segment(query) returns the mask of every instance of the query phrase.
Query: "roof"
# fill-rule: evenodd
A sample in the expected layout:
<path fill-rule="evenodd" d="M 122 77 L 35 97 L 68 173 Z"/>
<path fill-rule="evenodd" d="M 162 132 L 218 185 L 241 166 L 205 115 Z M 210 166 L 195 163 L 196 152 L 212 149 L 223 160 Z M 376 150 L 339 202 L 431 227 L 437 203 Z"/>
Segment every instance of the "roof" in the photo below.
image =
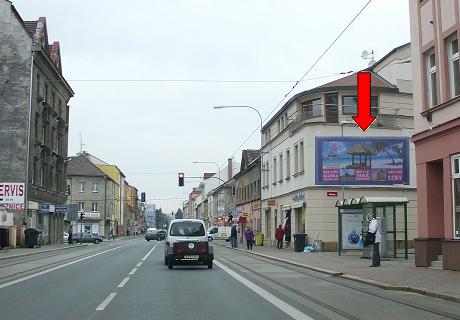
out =
<path fill-rule="evenodd" d="M 336 89 L 337 88 L 349 89 L 350 88 L 357 88 L 357 72 L 347 76 L 330 82 L 315 88 L 315 89 L 332 88 Z M 375 88 L 390 89 L 395 89 L 396 87 L 375 73 L 370 70 L 371 76 L 371 86 Z"/>
<path fill-rule="evenodd" d="M 38 20 L 34 21 L 24 21 L 24 24 L 29 32 L 31 36 L 33 36 L 35 35 L 36 27 L 37 29 Z"/>
<path fill-rule="evenodd" d="M 393 49 L 367 69 L 367 70 L 371 71 L 382 62 L 394 53 L 400 50 L 411 46 L 411 42 L 407 42 L 409 43 L 404 44 Z"/>
<path fill-rule="evenodd" d="M 80 156 L 71 157 L 68 163 L 67 172 L 67 176 L 82 176 L 103 177 L 109 177 L 105 173 L 92 163 L 83 155 L 78 155 Z"/>
<path fill-rule="evenodd" d="M 345 206 L 362 204 L 375 203 L 394 203 L 396 204 L 409 203 L 407 197 L 366 197 L 362 196 L 364 197 L 358 198 L 346 199 L 337 201 L 335 206 L 337 207 L 341 207 Z"/>
<path fill-rule="evenodd" d="M 247 168 L 250 164 L 260 156 L 260 150 L 254 149 L 247 149 L 242 151 L 242 158 L 241 163 L 240 172 Z"/>

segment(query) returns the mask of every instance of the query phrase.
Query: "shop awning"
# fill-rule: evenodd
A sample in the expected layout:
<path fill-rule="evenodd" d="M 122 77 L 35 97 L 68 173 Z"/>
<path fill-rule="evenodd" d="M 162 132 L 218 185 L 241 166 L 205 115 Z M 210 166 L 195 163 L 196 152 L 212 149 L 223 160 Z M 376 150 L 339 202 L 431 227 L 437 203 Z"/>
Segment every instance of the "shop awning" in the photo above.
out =
<path fill-rule="evenodd" d="M 291 209 L 291 205 L 282 205 L 281 208 L 281 210 L 290 210 Z"/>
<path fill-rule="evenodd" d="M 296 202 L 294 203 L 293 203 L 290 205 L 292 209 L 299 208 L 303 207 L 305 202 Z"/>
<path fill-rule="evenodd" d="M 335 205 L 336 207 L 340 207 L 350 205 L 356 205 L 372 203 L 407 203 L 409 202 L 407 198 L 405 197 L 366 197 L 362 196 L 364 197 L 350 199 L 338 200 Z"/>

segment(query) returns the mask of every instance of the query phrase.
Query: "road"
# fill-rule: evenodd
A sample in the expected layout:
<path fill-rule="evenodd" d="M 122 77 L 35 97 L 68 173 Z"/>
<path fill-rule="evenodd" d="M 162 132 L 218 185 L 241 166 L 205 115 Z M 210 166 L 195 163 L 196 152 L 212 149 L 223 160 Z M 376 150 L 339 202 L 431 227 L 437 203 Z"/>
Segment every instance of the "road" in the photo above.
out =
<path fill-rule="evenodd" d="M 141 239 L 131 239 L 103 243 L 76 249 L 5 260 L 0 262 L 0 318 L 5 319 L 197 319 L 274 319 L 278 320 L 291 319 L 307 320 L 314 319 L 460 319 L 460 304 L 409 293 L 391 292 L 334 278 L 296 267 L 253 256 L 214 244 L 216 261 L 212 270 L 196 265 L 176 266 L 170 271 L 163 263 L 163 243 L 154 241 L 148 242 Z"/>

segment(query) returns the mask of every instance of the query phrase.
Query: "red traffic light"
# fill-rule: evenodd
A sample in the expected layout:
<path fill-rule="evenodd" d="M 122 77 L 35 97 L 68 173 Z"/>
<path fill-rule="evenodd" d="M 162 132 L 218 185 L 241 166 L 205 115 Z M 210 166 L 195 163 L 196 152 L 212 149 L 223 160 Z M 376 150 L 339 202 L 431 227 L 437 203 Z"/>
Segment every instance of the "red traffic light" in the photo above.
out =
<path fill-rule="evenodd" d="M 181 187 L 185 186 L 184 185 L 184 173 L 178 173 L 178 185 Z"/>

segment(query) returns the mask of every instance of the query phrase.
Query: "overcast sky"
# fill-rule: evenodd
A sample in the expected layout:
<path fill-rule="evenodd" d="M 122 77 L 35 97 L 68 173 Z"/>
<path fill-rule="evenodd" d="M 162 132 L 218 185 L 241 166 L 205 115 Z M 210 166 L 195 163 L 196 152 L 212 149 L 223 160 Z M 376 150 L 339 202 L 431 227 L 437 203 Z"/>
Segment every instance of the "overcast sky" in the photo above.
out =
<path fill-rule="evenodd" d="M 184 172 L 189 177 L 216 170 L 214 165 L 192 164 L 196 160 L 213 161 L 224 165 L 230 156 L 240 163 L 241 149 L 260 148 L 260 134 L 254 134 L 243 147 L 239 147 L 257 127 L 260 121 L 256 113 L 249 109 L 212 110 L 213 105 L 250 105 L 258 108 L 264 118 L 276 112 L 275 108 L 294 83 L 250 83 L 126 81 L 131 80 L 298 80 L 365 4 L 368 0 L 135 0 L 128 1 L 109 0 L 11 0 L 24 20 L 34 20 L 42 16 L 47 18 L 49 41 L 60 41 L 63 72 L 75 92 L 75 97 L 71 99 L 69 156 L 80 151 L 80 132 L 83 138 L 84 150 L 120 168 L 126 175 L 128 182 L 147 194 L 147 199 L 167 211 L 175 210 L 197 183 L 186 183 L 185 188 L 177 187 L 177 172 Z M 337 78 L 336 73 L 365 68 L 368 62 L 360 57 L 363 50 L 374 50 L 376 60 L 395 47 L 410 41 L 408 0 L 374 0 L 293 93 L 309 89 Z"/>

